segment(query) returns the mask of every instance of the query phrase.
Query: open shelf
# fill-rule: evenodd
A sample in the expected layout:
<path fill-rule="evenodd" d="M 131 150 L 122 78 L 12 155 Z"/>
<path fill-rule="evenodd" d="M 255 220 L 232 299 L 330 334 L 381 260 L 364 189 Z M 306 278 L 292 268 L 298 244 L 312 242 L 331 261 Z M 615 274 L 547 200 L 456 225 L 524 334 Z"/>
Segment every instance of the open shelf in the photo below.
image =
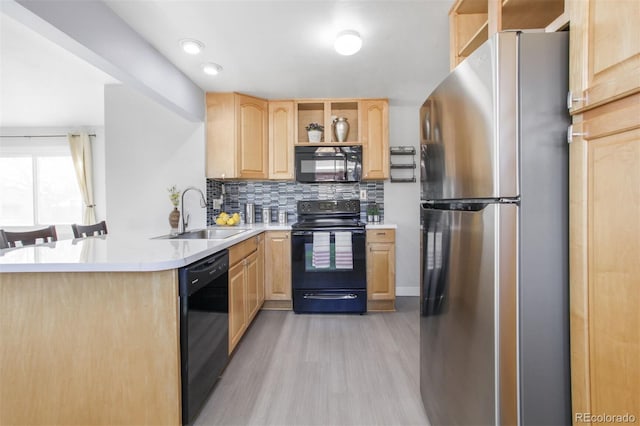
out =
<path fill-rule="evenodd" d="M 297 107 L 296 112 L 297 125 L 296 128 L 297 132 L 296 141 L 296 145 L 304 145 L 308 144 L 317 145 L 318 143 L 309 143 L 306 127 L 309 123 L 317 123 L 324 126 L 323 138 L 320 144 L 330 145 L 331 144 L 350 144 L 354 145 L 361 144 L 359 133 L 359 101 L 350 99 L 303 99 L 296 102 Z M 335 136 L 333 125 L 333 120 L 338 117 L 344 117 L 349 125 L 349 130 L 345 142 L 338 142 Z"/>
<path fill-rule="evenodd" d="M 502 4 L 502 30 L 517 29 L 541 29 L 546 27 L 558 17 L 564 13 L 564 0 L 549 0 L 545 1 L 535 0 L 504 0 Z"/>
<path fill-rule="evenodd" d="M 476 49 L 486 41 L 488 40 L 488 21 L 485 20 L 482 25 L 460 49 L 457 56 L 463 57 L 467 57 Z"/>
<path fill-rule="evenodd" d="M 308 136 L 305 127 L 311 123 L 317 123 L 325 127 L 324 136 L 327 134 L 327 126 L 325 122 L 325 102 L 306 102 L 297 104 L 297 124 L 298 122 L 297 133 L 298 137 L 297 142 L 308 142 Z"/>
<path fill-rule="evenodd" d="M 415 169 L 416 169 L 415 156 L 416 151 L 414 147 L 410 146 L 396 146 L 390 148 L 390 182 L 416 182 Z"/>
<path fill-rule="evenodd" d="M 565 0 L 457 0 L 450 10 L 450 65 L 452 69 L 492 36 L 496 31 L 538 29 L 546 31 L 556 31 L 565 29 L 568 24 L 568 13 L 565 9 Z M 489 8 L 489 2 L 496 2 L 496 7 Z"/>

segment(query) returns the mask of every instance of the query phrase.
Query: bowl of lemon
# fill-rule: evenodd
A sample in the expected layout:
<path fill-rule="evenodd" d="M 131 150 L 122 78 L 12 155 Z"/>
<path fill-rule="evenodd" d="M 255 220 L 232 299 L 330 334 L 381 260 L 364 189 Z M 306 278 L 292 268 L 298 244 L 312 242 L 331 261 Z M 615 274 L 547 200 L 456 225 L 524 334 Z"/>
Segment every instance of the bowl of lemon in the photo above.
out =
<path fill-rule="evenodd" d="M 225 212 L 221 212 L 216 218 L 215 221 L 216 225 L 223 226 L 237 226 L 240 222 L 240 216 L 238 212 L 231 214 L 231 215 Z"/>

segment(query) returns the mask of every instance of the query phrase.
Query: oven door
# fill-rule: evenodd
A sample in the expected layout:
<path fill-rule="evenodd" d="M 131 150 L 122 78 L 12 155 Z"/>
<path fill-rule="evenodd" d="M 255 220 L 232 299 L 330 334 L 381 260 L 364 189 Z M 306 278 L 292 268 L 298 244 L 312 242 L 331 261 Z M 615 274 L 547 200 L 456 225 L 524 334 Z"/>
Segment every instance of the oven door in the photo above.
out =
<path fill-rule="evenodd" d="M 293 310 L 297 313 L 365 313 L 367 308 L 365 231 L 360 228 L 351 230 L 339 229 L 320 229 L 316 231 L 293 231 L 292 236 L 292 268 Z"/>

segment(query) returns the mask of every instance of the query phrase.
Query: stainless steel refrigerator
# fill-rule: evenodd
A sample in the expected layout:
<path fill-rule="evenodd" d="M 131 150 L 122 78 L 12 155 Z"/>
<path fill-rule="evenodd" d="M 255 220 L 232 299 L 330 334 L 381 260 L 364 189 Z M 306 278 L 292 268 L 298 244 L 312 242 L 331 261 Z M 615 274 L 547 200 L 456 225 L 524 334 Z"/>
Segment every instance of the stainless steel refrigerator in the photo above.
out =
<path fill-rule="evenodd" d="M 568 77 L 568 33 L 534 33 L 506 32 L 495 35 L 455 68 L 430 95 L 421 108 L 421 307 L 420 328 L 421 350 L 421 394 L 431 425 L 558 425 L 571 424 L 569 354 L 568 253 L 568 149 L 566 133 L 569 122 L 566 104 Z"/>

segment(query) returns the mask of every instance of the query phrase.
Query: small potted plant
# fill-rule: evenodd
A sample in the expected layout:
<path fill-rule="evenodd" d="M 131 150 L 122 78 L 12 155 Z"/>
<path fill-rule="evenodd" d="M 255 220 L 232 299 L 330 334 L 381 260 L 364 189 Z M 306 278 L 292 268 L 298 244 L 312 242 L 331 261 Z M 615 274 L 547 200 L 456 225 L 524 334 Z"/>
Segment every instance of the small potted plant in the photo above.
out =
<path fill-rule="evenodd" d="M 308 134 L 308 138 L 309 142 L 319 142 L 321 141 L 324 129 L 324 126 L 319 124 L 320 123 L 310 123 L 304 128 L 307 130 Z"/>
<path fill-rule="evenodd" d="M 368 204 L 367 211 L 367 221 L 371 223 L 378 222 L 379 222 L 379 209 L 376 203 L 375 202 Z"/>
<path fill-rule="evenodd" d="M 171 233 L 175 235 L 178 231 L 178 228 L 180 216 L 180 213 L 178 209 L 180 195 L 180 191 L 177 189 L 176 184 L 167 189 L 169 193 L 170 200 L 174 207 L 169 216 L 169 220 L 171 228 Z"/>

